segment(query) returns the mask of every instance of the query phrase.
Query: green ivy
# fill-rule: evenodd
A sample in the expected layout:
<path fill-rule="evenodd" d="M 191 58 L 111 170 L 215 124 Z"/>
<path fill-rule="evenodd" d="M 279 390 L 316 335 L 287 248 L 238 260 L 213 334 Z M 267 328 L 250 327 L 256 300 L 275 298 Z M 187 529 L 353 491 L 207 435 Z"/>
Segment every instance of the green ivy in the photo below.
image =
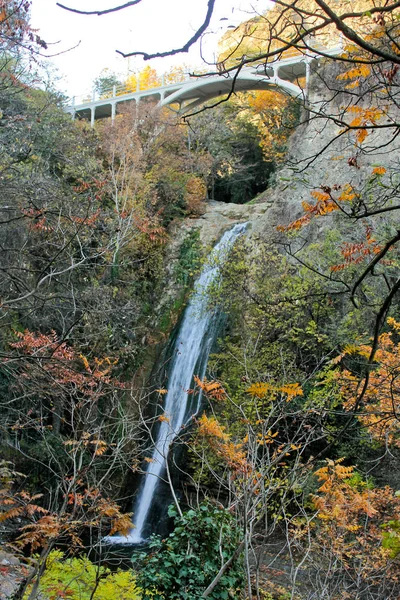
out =
<path fill-rule="evenodd" d="M 390 557 L 395 558 L 400 555 L 400 520 L 391 520 L 383 526 L 384 532 L 383 534 L 382 547 L 390 551 Z M 396 495 L 399 495 L 398 491 Z"/>
<path fill-rule="evenodd" d="M 142 588 L 148 590 L 157 589 L 153 599 L 159 600 L 163 598 L 185 600 L 198 600 L 220 570 L 222 564 L 231 558 L 239 543 L 239 533 L 234 523 L 232 515 L 225 509 L 219 508 L 209 502 L 203 502 L 197 510 L 192 509 L 179 516 L 174 506 L 169 507 L 169 516 L 174 518 L 175 526 L 173 531 L 165 540 L 158 536 L 152 536 L 149 545 L 149 552 L 136 552 L 132 558 L 137 574 L 138 581 Z M 210 600 L 226 600 L 236 595 L 243 585 L 244 573 L 239 556 L 226 571 L 213 591 L 209 596 Z"/>
<path fill-rule="evenodd" d="M 200 229 L 193 229 L 185 238 L 180 248 L 179 259 L 175 271 L 175 277 L 177 282 L 186 287 L 190 285 L 200 266 L 201 260 Z"/>

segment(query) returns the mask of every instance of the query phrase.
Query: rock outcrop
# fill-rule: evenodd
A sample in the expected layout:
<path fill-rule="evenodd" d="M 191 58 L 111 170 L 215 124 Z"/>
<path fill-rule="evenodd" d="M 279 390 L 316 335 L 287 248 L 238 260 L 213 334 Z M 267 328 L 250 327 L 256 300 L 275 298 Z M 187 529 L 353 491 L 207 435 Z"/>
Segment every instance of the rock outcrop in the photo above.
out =
<path fill-rule="evenodd" d="M 12 598 L 26 578 L 29 573 L 29 569 L 25 565 L 21 563 L 20 559 L 14 555 L 0 549 L 0 600 L 8 600 Z"/>
<path fill-rule="evenodd" d="M 347 82 L 337 78 L 346 67 L 340 62 L 320 60 L 313 63 L 313 74 L 307 94 L 307 109 L 302 108 L 299 125 L 291 138 L 286 163 L 275 174 L 275 181 L 266 192 L 253 201 L 245 205 L 228 204 L 212 201 L 207 204 L 205 214 L 196 219 L 187 219 L 182 226 L 180 235 L 184 235 L 193 228 L 200 228 L 200 240 L 205 247 L 213 245 L 229 227 L 238 222 L 250 221 L 249 235 L 270 240 L 279 239 L 276 229 L 277 225 L 289 223 L 303 214 L 302 202 L 314 202 L 309 193 L 317 188 L 350 185 L 356 190 L 364 189 L 373 176 L 373 167 L 380 166 L 388 169 L 398 168 L 400 144 L 394 127 L 368 130 L 368 136 L 362 145 L 356 143 L 356 131 L 343 133 L 342 119 L 352 120 L 352 113 L 346 113 L 345 107 L 354 104 L 359 108 L 378 106 L 376 97 L 371 98 L 362 80 L 350 97 L 346 89 Z M 309 233 L 310 239 L 329 226 L 329 219 L 321 219 Z M 378 125 L 390 120 L 394 123 L 398 121 L 397 108 L 392 108 L 385 118 L 376 121 Z M 387 100 L 381 99 L 382 105 L 387 112 Z"/>

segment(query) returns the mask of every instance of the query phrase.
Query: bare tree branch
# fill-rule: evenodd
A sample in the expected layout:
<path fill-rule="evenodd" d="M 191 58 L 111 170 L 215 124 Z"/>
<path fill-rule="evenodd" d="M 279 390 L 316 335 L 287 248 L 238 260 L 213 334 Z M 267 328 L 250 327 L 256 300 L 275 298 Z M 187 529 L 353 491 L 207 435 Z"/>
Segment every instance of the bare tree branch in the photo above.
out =
<path fill-rule="evenodd" d="M 199 27 L 195 33 L 182 47 L 163 52 L 149 54 L 144 52 L 138 51 L 127 53 L 117 50 L 115 51 L 125 58 L 132 56 L 142 56 L 144 60 L 149 60 L 155 58 L 159 58 L 173 55 L 189 51 L 190 47 L 197 41 L 206 30 L 210 23 L 214 9 L 216 0 L 208 0 L 208 4 L 206 16 L 203 24 Z M 143 0 L 132 0 L 126 3 L 109 9 L 90 11 L 85 11 L 72 8 L 58 2 L 56 5 L 65 10 L 82 15 L 95 15 L 100 16 L 111 13 L 116 12 L 135 5 L 141 2 Z"/>
<path fill-rule="evenodd" d="M 363 49 L 375 55 L 398 64 L 400 58 L 394 53 L 388 52 L 381 48 L 366 41 L 351 28 L 344 23 L 344 18 L 349 18 L 354 16 L 352 14 L 340 16 L 333 11 L 324 0 L 315 0 L 320 7 L 329 17 L 336 26 L 338 30 L 342 32 L 345 37 L 353 42 Z M 372 9 L 368 12 L 389 12 L 400 6 L 400 2 L 395 2 L 389 6 Z"/>
<path fill-rule="evenodd" d="M 320 21 L 313 25 L 302 28 L 298 27 L 294 37 L 288 41 L 275 34 L 274 38 L 280 45 L 276 48 L 269 48 L 269 50 L 250 57 L 243 57 L 242 66 L 251 65 L 263 60 L 268 61 L 275 57 L 279 57 L 288 50 L 295 48 L 301 52 L 308 50 L 327 58 L 334 58 L 320 49 L 316 49 L 308 44 L 307 39 L 324 30 L 332 24 L 349 40 L 362 49 L 377 57 L 375 61 L 364 57 L 352 58 L 340 57 L 341 62 L 371 63 L 374 62 L 389 61 L 400 65 L 400 59 L 399 55 L 380 46 L 374 45 L 365 40 L 346 24 L 344 20 L 358 19 L 364 16 L 365 12 L 349 12 L 339 15 L 323 0 L 314 0 L 325 14 L 317 14 L 296 6 L 297 0 L 274 0 L 274 3 L 286 11 L 293 10 L 300 16 L 318 17 Z M 384 6 L 373 6 L 367 11 L 371 14 L 390 13 L 395 9 L 400 7 L 400 1 L 398 0 Z M 222 73 L 228 73 L 237 69 L 236 65 L 223 69 Z"/>
<path fill-rule="evenodd" d="M 116 52 L 125 58 L 132 56 L 142 56 L 144 60 L 149 60 L 155 58 L 160 58 L 177 54 L 189 51 L 190 47 L 197 41 L 206 30 L 210 23 L 211 19 L 214 9 L 216 0 L 208 0 L 208 4 L 207 13 L 203 24 L 199 27 L 195 33 L 182 47 L 163 52 L 156 53 L 150 54 L 143 52 L 138 51 L 129 53 L 124 53 L 118 50 Z"/>
<path fill-rule="evenodd" d="M 354 284 L 352 290 L 350 298 L 353 304 L 357 307 L 355 300 L 356 291 L 366 277 L 382 259 L 392 247 L 394 245 L 400 240 L 400 231 L 398 231 L 396 235 L 386 243 L 382 250 L 378 253 L 359 277 Z"/>
<path fill-rule="evenodd" d="M 140 3 L 143 0 L 132 0 L 124 4 L 117 6 L 113 8 L 101 10 L 89 11 L 84 11 L 72 8 L 57 2 L 57 6 L 71 12 L 83 15 L 95 15 L 100 16 L 114 12 L 116 12 Z"/>
<path fill-rule="evenodd" d="M 245 541 L 242 541 L 237 548 L 230 558 L 224 563 L 217 574 L 213 580 L 203 593 L 201 597 L 204 598 L 208 597 L 212 592 L 224 574 L 234 561 L 235 561 L 242 551 L 245 545 Z"/>

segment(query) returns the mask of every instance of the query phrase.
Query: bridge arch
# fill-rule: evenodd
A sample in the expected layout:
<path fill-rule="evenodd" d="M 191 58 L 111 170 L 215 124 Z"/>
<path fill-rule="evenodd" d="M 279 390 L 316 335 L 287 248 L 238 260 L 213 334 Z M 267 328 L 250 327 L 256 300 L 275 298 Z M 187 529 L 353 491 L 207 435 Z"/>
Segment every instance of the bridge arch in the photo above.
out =
<path fill-rule="evenodd" d="M 287 93 L 294 97 L 302 96 L 303 90 L 296 84 L 281 78 L 273 72 L 273 74 L 264 73 L 260 74 L 253 69 L 243 69 L 235 79 L 233 76 L 216 76 L 205 78 L 199 78 L 188 83 L 163 99 L 160 103 L 161 107 L 177 103 L 182 107 L 179 109 L 180 114 L 185 114 L 200 105 L 215 98 L 228 94 L 232 91 L 237 92 L 245 91 L 277 89 Z"/>

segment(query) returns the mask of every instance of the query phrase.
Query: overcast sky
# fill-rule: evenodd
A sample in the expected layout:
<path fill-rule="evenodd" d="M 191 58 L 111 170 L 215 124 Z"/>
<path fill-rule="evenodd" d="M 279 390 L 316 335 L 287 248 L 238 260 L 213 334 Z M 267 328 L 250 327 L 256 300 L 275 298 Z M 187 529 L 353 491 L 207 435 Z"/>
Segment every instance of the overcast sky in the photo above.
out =
<path fill-rule="evenodd" d="M 116 54 L 116 49 L 126 52 L 137 50 L 148 52 L 164 51 L 184 44 L 204 20 L 207 9 L 207 0 L 143 0 L 140 4 L 112 14 L 101 16 L 83 16 L 71 13 L 57 7 L 56 0 L 32 0 L 32 25 L 39 30 L 41 37 L 51 44 L 50 48 L 52 53 L 62 52 L 79 44 L 76 48 L 51 59 L 63 77 L 59 87 L 70 95 L 79 95 L 91 89 L 94 78 L 98 76 L 102 69 L 109 68 L 124 75 L 142 68 L 148 63 L 139 58 L 124 59 Z M 216 7 L 209 34 L 205 36 L 202 46 L 205 57 L 210 63 L 214 60 L 218 39 L 229 25 L 236 25 L 258 12 L 263 12 L 270 3 L 269 0 L 216 0 Z M 201 64 L 200 43 L 187 54 L 182 54 L 172 58 L 154 60 L 150 63 L 160 74 L 174 64 L 188 63 L 194 66 Z M 123 2 L 116 0 L 63 0 L 64 4 L 82 10 L 89 10 L 109 8 Z"/>

